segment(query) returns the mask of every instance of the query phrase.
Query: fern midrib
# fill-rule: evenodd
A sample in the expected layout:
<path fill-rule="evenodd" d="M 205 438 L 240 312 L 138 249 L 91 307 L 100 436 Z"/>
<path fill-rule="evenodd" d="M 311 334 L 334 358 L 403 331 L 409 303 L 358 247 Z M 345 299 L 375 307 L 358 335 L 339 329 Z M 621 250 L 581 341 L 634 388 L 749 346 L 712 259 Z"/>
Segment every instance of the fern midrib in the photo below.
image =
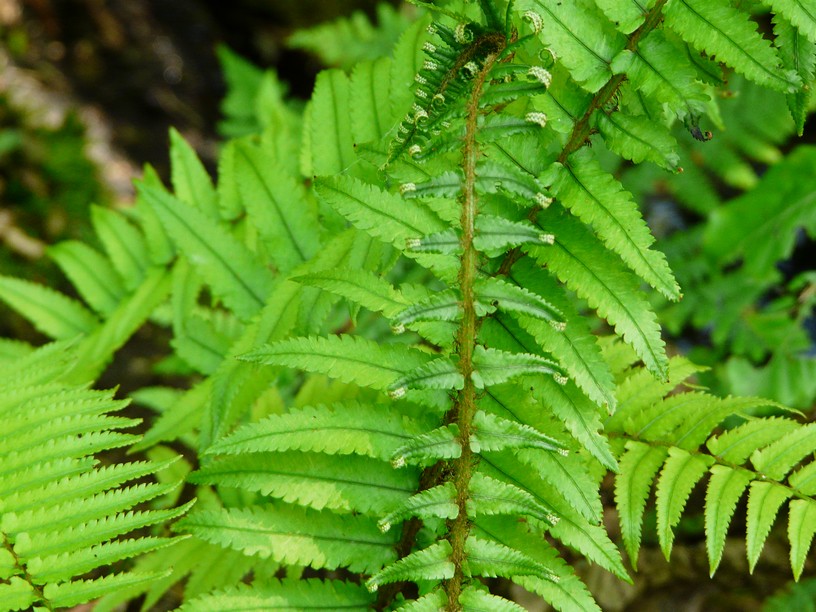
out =
<path fill-rule="evenodd" d="M 45 606 L 46 609 L 50 611 L 55 610 L 50 602 L 45 598 L 44 591 L 44 587 L 36 583 L 24 564 L 16 553 L 13 546 L 5 532 L 0 532 L 3 542 L 3 547 L 7 550 L 14 560 L 14 565 L 21 570 L 23 579 L 31 588 L 36 598 L 35 603 L 41 606 Z"/>
<path fill-rule="evenodd" d="M 486 79 L 506 42 L 503 37 L 496 39 L 494 34 L 494 49 L 488 54 L 475 78 L 466 108 L 465 133 L 463 148 L 463 168 L 464 180 L 462 193 L 461 228 L 461 263 L 458 280 L 463 310 L 462 321 L 457 332 L 458 366 L 464 380 L 464 386 L 457 397 L 451 412 L 453 422 L 459 426 L 462 451 L 460 457 L 451 463 L 452 480 L 456 489 L 456 503 L 459 515 L 449 523 L 448 540 L 452 547 L 451 560 L 454 565 L 454 576 L 445 582 L 448 612 L 460 611 L 459 597 L 466 581 L 465 568 L 467 557 L 464 549 L 471 529 L 467 509 L 471 476 L 476 457 L 470 447 L 473 417 L 476 410 L 476 387 L 471 377 L 478 325 L 474 285 L 478 277 L 478 253 L 473 244 L 477 211 L 476 170 L 479 153 L 477 141 L 479 110 L 479 102 Z"/>

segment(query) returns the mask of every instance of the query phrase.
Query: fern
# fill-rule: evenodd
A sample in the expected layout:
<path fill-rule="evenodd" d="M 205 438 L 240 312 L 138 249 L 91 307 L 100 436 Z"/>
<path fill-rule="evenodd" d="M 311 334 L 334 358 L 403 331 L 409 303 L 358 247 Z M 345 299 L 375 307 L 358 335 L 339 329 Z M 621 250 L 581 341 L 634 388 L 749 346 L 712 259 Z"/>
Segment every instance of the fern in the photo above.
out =
<path fill-rule="evenodd" d="M 164 548 L 183 538 L 140 534 L 135 531 L 151 525 L 163 524 L 184 513 L 192 503 L 173 509 L 133 509 L 167 494 L 180 485 L 179 481 L 145 483 L 144 479 L 168 467 L 176 459 L 99 465 L 95 454 L 131 444 L 138 437 L 121 431 L 136 426 L 136 420 L 115 415 L 128 403 L 113 399 L 113 394 L 63 382 L 53 368 L 67 372 L 76 357 L 76 347 L 53 344 L 34 351 L 15 361 L 5 360 L 0 385 L 0 407 L 5 425 L 5 435 L 0 447 L 0 500 L 2 539 L 0 598 L 4 610 L 68 608 L 135 585 L 149 583 L 161 577 L 164 572 L 109 571 L 133 557 Z"/>
<path fill-rule="evenodd" d="M 796 228 L 812 231 L 811 188 L 797 177 L 812 174 L 813 151 L 802 145 L 781 162 L 781 138 L 801 130 L 812 101 L 814 42 L 806 3 L 772 2 L 775 39 L 762 37 L 746 9 L 724 1 L 662 0 L 643 2 L 525 0 L 417 3 L 416 21 L 382 8 L 379 30 L 358 16 L 292 37 L 291 44 L 321 51 L 336 67 L 321 73 L 305 110 L 288 102 L 278 80 L 221 51 L 232 90 L 224 105 L 230 139 L 222 149 L 215 182 L 182 137 L 171 131 L 171 190 L 148 169 L 133 210 L 94 209 L 95 247 L 68 241 L 49 252 L 75 287 L 76 299 L 18 278 L 0 278 L 0 297 L 60 344 L 39 349 L 7 342 L 0 347 L 9 372 L 0 399 L 10 431 L 0 484 L 20 488 L 12 469 L 45 483 L 38 498 L 23 488 L 1 499 L 6 553 L 0 560 L 9 608 L 66 606 L 98 598 L 102 611 L 139 596 L 147 610 L 173 590 L 188 610 L 289 609 L 519 610 L 492 585 L 513 581 L 564 611 L 600 609 L 569 560 L 579 555 L 625 581 L 633 580 L 603 523 L 602 480 L 612 471 L 623 545 L 635 569 L 642 544 L 645 513 L 653 496 L 658 542 L 667 558 L 694 489 L 705 482 L 704 520 L 710 569 L 715 572 L 741 499 L 745 498 L 748 563 L 753 569 L 773 526 L 786 516 L 793 574 L 798 580 L 814 534 L 814 430 L 772 399 L 714 395 L 695 384 L 705 368 L 667 353 L 660 318 L 677 332 L 702 302 L 711 312 L 728 288 L 747 305 L 778 278 L 768 270 L 791 251 Z M 133 400 L 156 414 L 140 440 L 117 432 L 135 423 L 111 414 L 123 404 L 81 385 L 97 378 L 132 334 L 148 322 L 173 338 L 156 371 L 190 379 L 189 388 L 151 387 L 134 391 Z M 706 218 L 705 227 L 661 251 L 637 204 L 658 183 Z M 166 475 L 155 484 L 123 485 L 167 467 L 178 452 L 195 459 L 174 464 L 199 503 L 171 528 L 181 537 L 118 538 L 129 531 L 166 523 L 186 512 Z M 767 126 L 719 99 L 727 74 L 748 105 L 767 99 L 788 115 Z M 158 459 L 96 469 L 92 454 L 124 445 Z M 748 193 L 723 205 L 699 158 L 719 181 Z M 144 552 L 125 573 L 96 574 L 97 568 Z M 38 501 L 46 495 L 60 505 L 53 535 Z M 717 271 L 708 279 L 688 253 L 700 246 Z M 731 341 L 759 361 L 765 354 L 740 330 Z M 717 302 L 689 293 L 709 281 Z M 747 160 L 778 164 L 760 178 Z M 396 40 L 389 58 L 373 51 Z M 761 321 L 768 347 L 779 340 Z M 770 230 L 785 239 L 761 240 Z"/>
<path fill-rule="evenodd" d="M 808 514 L 814 509 L 813 489 L 806 485 L 813 453 L 812 426 L 786 417 L 758 418 L 749 416 L 752 409 L 773 402 L 756 398 L 717 398 L 705 393 L 685 391 L 667 397 L 648 411 L 621 406 L 609 427 L 611 435 L 624 435 L 628 440 L 620 461 L 622 470 L 616 481 L 616 498 L 621 509 L 621 526 L 630 556 L 636 564 L 645 502 L 652 486 L 656 486 L 657 527 L 663 553 L 668 557 L 672 549 L 673 531 L 687 503 L 690 491 L 708 475 L 705 508 L 705 525 L 709 563 L 713 574 L 721 560 L 726 536 L 740 498 L 747 493 L 747 548 L 750 567 L 754 567 L 770 529 L 783 505 L 788 501 L 791 566 L 795 577 L 799 578 L 812 536 Z M 723 420 L 733 415 L 738 419 L 730 429 L 719 435 L 716 430 Z"/>

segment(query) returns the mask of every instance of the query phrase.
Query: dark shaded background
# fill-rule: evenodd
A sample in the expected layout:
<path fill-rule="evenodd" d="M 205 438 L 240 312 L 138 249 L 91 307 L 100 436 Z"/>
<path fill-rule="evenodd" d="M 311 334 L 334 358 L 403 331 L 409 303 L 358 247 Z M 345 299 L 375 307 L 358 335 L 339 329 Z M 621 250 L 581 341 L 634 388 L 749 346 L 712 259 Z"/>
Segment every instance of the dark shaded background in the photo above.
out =
<path fill-rule="evenodd" d="M 184 133 L 207 160 L 212 161 L 219 104 L 224 94 L 224 84 L 214 50 L 221 42 L 261 67 L 275 67 L 297 97 L 308 97 L 320 65 L 313 56 L 285 48 L 286 37 L 294 30 L 361 9 L 373 17 L 376 0 L 102 0 L 23 0 L 23 30 L 28 38 L 25 50 L 13 59 L 20 65 L 31 68 L 50 81 L 48 85 L 76 96 L 82 102 L 100 108 L 112 127 L 113 143 L 137 164 L 150 162 L 166 177 L 168 169 L 167 131 L 171 125 Z"/>

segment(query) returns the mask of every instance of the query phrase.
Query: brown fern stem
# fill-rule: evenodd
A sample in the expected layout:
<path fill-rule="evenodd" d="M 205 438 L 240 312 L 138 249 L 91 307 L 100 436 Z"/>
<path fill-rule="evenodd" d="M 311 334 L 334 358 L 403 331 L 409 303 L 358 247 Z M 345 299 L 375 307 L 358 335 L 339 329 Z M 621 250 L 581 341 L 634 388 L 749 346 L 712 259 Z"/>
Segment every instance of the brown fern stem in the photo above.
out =
<path fill-rule="evenodd" d="M 458 281 L 461 294 L 463 317 L 457 332 L 456 341 L 460 370 L 464 379 L 464 387 L 459 393 L 452 409 L 451 422 L 458 425 L 462 455 L 450 464 L 450 476 L 456 490 L 457 517 L 449 522 L 448 540 L 452 548 L 451 560 L 454 565 L 454 576 L 444 584 L 448 600 L 447 609 L 451 612 L 460 611 L 459 597 L 465 584 L 464 564 L 466 560 L 465 546 L 470 530 L 466 504 L 469 493 L 469 487 L 476 458 L 470 447 L 473 417 L 476 411 L 476 389 L 471 377 L 473 370 L 472 362 L 479 322 L 475 309 L 474 285 L 477 275 L 478 253 L 473 244 L 478 203 L 476 191 L 476 166 L 479 154 L 476 136 L 478 128 L 479 102 L 486 79 L 499 54 L 498 50 L 487 55 L 480 70 L 475 76 L 467 107 L 465 137 L 463 147 L 464 182 L 462 195 L 461 222 L 462 235 L 461 242 L 462 251 Z"/>

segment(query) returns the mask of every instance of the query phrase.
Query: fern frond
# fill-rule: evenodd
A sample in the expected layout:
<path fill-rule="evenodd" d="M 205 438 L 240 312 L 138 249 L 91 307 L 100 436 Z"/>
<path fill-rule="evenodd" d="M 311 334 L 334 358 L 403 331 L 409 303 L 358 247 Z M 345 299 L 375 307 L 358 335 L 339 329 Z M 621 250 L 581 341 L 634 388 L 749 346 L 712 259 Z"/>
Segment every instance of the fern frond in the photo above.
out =
<path fill-rule="evenodd" d="M 263 306 L 271 289 L 271 279 L 268 272 L 246 248 L 202 213 L 161 191 L 145 186 L 142 190 L 142 196 L 156 212 L 177 246 L 210 284 L 214 292 L 240 317 L 249 318 Z"/>
<path fill-rule="evenodd" d="M 416 474 L 411 470 L 394 470 L 388 462 L 357 456 L 346 457 L 341 460 L 328 454 L 291 451 L 274 453 L 253 453 L 249 455 L 231 456 L 213 461 L 192 474 L 188 479 L 197 484 L 230 486 L 279 498 L 289 503 L 302 505 L 318 510 L 328 509 L 340 512 L 357 512 L 376 515 L 403 502 L 416 488 Z"/>
<path fill-rule="evenodd" d="M 42 285 L 20 279 L 9 277 L 0 277 L 0 299 L 29 320 L 37 329 L 52 339 L 65 340 L 89 333 L 99 325 L 98 318 L 79 302 L 61 293 Z"/>
<path fill-rule="evenodd" d="M 532 374 L 550 374 L 558 384 L 566 384 L 567 380 L 558 364 L 552 361 L 533 354 L 514 353 L 477 346 L 473 357 L 474 369 L 472 379 L 477 388 L 483 388 L 500 384 L 516 377 Z"/>
<path fill-rule="evenodd" d="M 550 234 L 542 233 L 539 229 L 528 222 L 516 222 L 492 215 L 481 215 L 476 223 L 476 234 L 474 238 L 474 247 L 489 256 L 493 256 L 503 253 L 509 248 L 529 244 L 552 244 L 554 237 Z"/>
<path fill-rule="evenodd" d="M 175 129 L 171 128 L 169 133 L 170 145 L 171 177 L 174 192 L 179 199 L 186 203 L 195 207 L 213 219 L 218 219 L 220 215 L 217 200 L 217 194 L 209 175 L 193 149 Z"/>
<path fill-rule="evenodd" d="M 623 48 L 626 40 L 603 15 L 593 3 L 582 1 L 568 4 L 559 3 L 555 0 L 526 0 L 515 3 L 515 11 L 531 10 L 538 14 L 541 26 L 538 36 L 545 47 L 550 47 L 570 71 L 572 77 L 590 92 L 597 92 L 611 77 L 609 64 L 615 54 Z"/>
<path fill-rule="evenodd" d="M 329 580 L 323 581 L 315 579 L 303 580 L 284 579 L 280 581 L 274 580 L 264 585 L 240 585 L 227 589 L 204 595 L 188 600 L 180 610 L 184 612 L 237 612 L 250 609 L 267 609 L 284 608 L 303 610 L 369 610 L 373 603 L 373 597 L 365 588 L 338 580 Z"/>
<path fill-rule="evenodd" d="M 293 178 L 280 169 L 276 169 L 273 158 L 262 149 L 240 142 L 236 147 L 235 171 L 240 177 L 239 190 L 249 218 L 255 225 L 266 244 L 271 258 L 281 272 L 286 272 L 311 259 L 320 246 L 320 228 L 314 203 L 309 201 L 304 188 Z"/>
<path fill-rule="evenodd" d="M 650 120 L 643 115 L 631 115 L 620 111 L 607 114 L 603 113 L 596 114 L 596 125 L 606 144 L 610 149 L 624 158 L 639 164 L 646 160 L 671 171 L 680 171 L 676 141 L 667 128 Z"/>
<path fill-rule="evenodd" d="M 79 343 L 77 350 L 78 356 L 75 365 L 62 375 L 63 379 L 78 382 L 89 380 L 98 376 L 116 351 L 120 349 L 136 330 L 144 324 L 166 297 L 170 289 L 169 277 L 163 268 L 154 268 L 149 270 L 135 291 L 131 294 L 112 311 L 105 321 Z"/>
<path fill-rule="evenodd" d="M 102 315 L 108 315 L 113 311 L 125 294 L 125 290 L 122 279 L 113 267 L 110 261 L 93 248 L 84 243 L 75 241 L 65 241 L 48 248 L 48 255 L 63 271 L 85 302 L 98 313 Z"/>
<path fill-rule="evenodd" d="M 667 362 L 655 315 L 641 295 L 631 275 L 604 257 L 603 247 L 592 238 L 587 229 L 558 211 L 558 207 L 554 205 L 539 216 L 539 223 L 556 234 L 555 244 L 550 247 L 529 247 L 530 254 L 539 262 L 546 265 L 570 288 L 583 298 L 615 327 L 616 331 L 633 347 L 656 376 L 665 377 Z"/>
<path fill-rule="evenodd" d="M 746 544 L 749 566 L 752 572 L 755 566 L 772 526 L 783 503 L 791 497 L 791 491 L 774 483 L 769 482 L 753 481 L 750 486 L 748 501 L 746 537 Z"/>
<path fill-rule="evenodd" d="M 397 195 L 382 191 L 373 186 L 348 176 L 339 176 L 319 180 L 315 186 L 316 194 L 359 228 L 377 237 L 402 249 L 407 239 L 414 238 L 446 229 L 443 223 L 434 215 L 422 207 L 404 200 Z"/>
<path fill-rule="evenodd" d="M 816 9 L 811 2 L 804 0 L 763 0 L 763 3 L 769 6 L 775 14 L 780 15 L 789 21 L 805 36 L 811 41 L 816 43 Z"/>
<path fill-rule="evenodd" d="M 811 33 L 816 31 L 816 23 L 812 23 L 808 26 L 795 26 L 788 21 L 776 15 L 774 21 L 775 46 L 778 48 L 783 67 L 796 73 L 805 84 L 812 84 L 816 76 L 816 34 Z M 799 136 L 803 136 L 804 126 L 813 96 L 813 90 L 812 86 L 807 86 L 796 92 L 787 94 L 786 98 L 788 106 Z M 816 20 L 816 10 L 807 18 L 812 21 Z M 802 8 L 803 12 L 807 9 Z"/>
<path fill-rule="evenodd" d="M 619 460 L 619 474 L 615 482 L 615 497 L 624 544 L 632 565 L 636 569 L 642 534 L 642 518 L 653 480 L 666 458 L 668 450 L 631 441 L 626 444 L 626 452 Z"/>
<path fill-rule="evenodd" d="M 564 292 L 551 276 L 540 274 L 540 269 L 528 258 L 523 258 L 512 268 L 510 278 L 521 287 L 525 287 L 539 295 L 545 295 L 564 315 L 564 321 L 570 321 L 560 333 L 550 325 L 540 325 L 521 316 L 518 320 L 521 326 L 534 337 L 540 346 L 552 347 L 552 353 L 559 355 L 559 360 L 571 379 L 590 399 L 610 412 L 614 411 L 617 401 L 613 393 L 614 385 L 609 367 L 603 358 L 595 338 L 585 321 L 579 316 L 576 306 L 568 300 Z M 569 389 L 569 383 L 563 389 Z M 555 395 L 560 396 L 562 391 Z"/>
<path fill-rule="evenodd" d="M 723 0 L 674 0 L 667 4 L 664 12 L 666 25 L 676 32 L 686 41 L 705 51 L 757 83 L 785 92 L 791 92 L 802 84 L 795 73 L 781 69 L 778 55 L 767 40 L 760 35 L 746 13 L 739 11 Z"/>
<path fill-rule="evenodd" d="M 788 534 L 791 548 L 790 553 L 790 560 L 794 578 L 799 581 L 816 529 L 816 502 L 810 499 L 797 499 L 791 501 L 789 511 Z"/>
<path fill-rule="evenodd" d="M 816 423 L 809 423 L 788 434 L 784 438 L 775 441 L 763 448 L 754 452 L 751 457 L 751 461 L 756 470 L 768 477 L 775 480 L 782 480 L 796 464 L 813 453 L 813 449 L 816 444 Z"/>
<path fill-rule="evenodd" d="M 477 453 L 506 450 L 513 448 L 534 448 L 556 452 L 563 455 L 567 455 L 566 447 L 559 441 L 529 426 L 508 419 L 504 419 L 478 410 L 473 417 L 473 425 L 475 430 L 471 438 L 470 443 L 472 450 Z"/>
<path fill-rule="evenodd" d="M 128 571 L 118 574 L 98 575 L 98 568 L 169 546 L 180 538 L 125 535 L 144 527 L 169 521 L 185 512 L 189 505 L 161 510 L 132 510 L 176 488 L 179 482 L 124 484 L 153 475 L 173 461 L 121 463 L 100 467 L 94 453 L 126 445 L 137 438 L 118 431 L 132 426 L 139 421 L 110 414 L 122 409 L 127 403 L 112 399 L 113 394 L 59 382 L 58 376 L 38 382 L 36 376 L 19 377 L 12 366 L 0 374 L 0 410 L 8 427 L 0 447 L 0 536 L 4 544 L 0 568 L 0 597 L 7 609 L 45 607 L 52 609 L 73 606 L 136 584 L 151 584 L 166 572 L 144 573 Z M 18 367 L 43 372 L 38 362 L 52 363 L 63 369 L 74 361 L 82 345 L 57 345 L 37 349 L 18 362 Z M 54 348 L 63 354 L 54 360 Z"/>
<path fill-rule="evenodd" d="M 675 61 L 678 54 L 683 52 L 662 30 L 655 30 L 640 41 L 636 50 L 624 50 L 614 58 L 611 66 L 613 71 L 618 74 L 625 73 L 632 86 L 644 95 L 655 99 L 661 103 L 665 104 L 682 119 L 688 119 L 693 122 L 703 113 L 705 103 L 710 99 L 704 87 L 697 79 L 697 73 L 693 65 Z"/>
<path fill-rule="evenodd" d="M 390 530 L 393 523 L 409 517 L 418 517 L 424 519 L 435 517 L 445 519 L 452 519 L 458 516 L 459 509 L 455 502 L 455 489 L 450 482 L 420 492 L 407 499 L 379 521 L 379 527 L 384 531 Z"/>
<path fill-rule="evenodd" d="M 625 34 L 629 34 L 635 30 L 644 21 L 645 15 L 647 10 L 652 8 L 656 0 L 648 0 L 642 3 L 630 2 L 618 2 L 614 0 L 596 0 L 596 4 L 617 27 L 618 30 Z"/>
<path fill-rule="evenodd" d="M 351 129 L 350 82 L 345 73 L 339 70 L 329 70 L 320 73 L 316 82 L 308 114 L 306 139 L 311 143 L 309 150 L 311 155 L 310 166 L 303 169 L 306 175 L 328 176 L 343 173 L 353 164 L 355 157 L 353 147 L 354 142 Z M 329 132 L 324 126 L 332 126 Z"/>
<path fill-rule="evenodd" d="M 502 577 L 532 576 L 552 580 L 558 580 L 545 567 L 526 555 L 513 548 L 488 539 L 471 536 L 467 541 L 465 550 L 468 556 L 468 568 L 472 575 L 478 575 L 486 577 Z"/>
<path fill-rule="evenodd" d="M 385 279 L 371 272 L 363 270 L 341 269 L 328 269 L 294 277 L 292 280 L 320 288 L 341 296 L 373 312 L 381 312 L 386 316 L 390 318 L 409 304 L 406 298 Z"/>
<path fill-rule="evenodd" d="M 454 566 L 450 559 L 452 548 L 446 540 L 442 540 L 425 549 L 412 553 L 378 572 L 366 581 L 366 587 L 374 593 L 381 585 L 404 580 L 438 580 L 449 579 L 453 577 Z"/>
<path fill-rule="evenodd" d="M 531 494 L 519 487 L 487 476 L 477 472 L 470 481 L 470 497 L 467 503 L 469 516 L 475 517 L 502 514 L 515 514 L 528 515 L 553 525 L 558 522 L 558 516 L 554 514 L 552 509 L 545 506 L 534 498 Z"/>
<path fill-rule="evenodd" d="M 799 425 L 792 419 L 777 417 L 771 418 L 753 419 L 726 431 L 719 435 L 712 436 L 706 443 L 707 448 L 713 455 L 735 464 L 742 464 L 757 450 L 779 440 L 784 436 L 798 429 Z"/>
<path fill-rule="evenodd" d="M 490 610 L 496 612 L 522 612 L 526 609 L 517 604 L 474 587 L 467 587 L 459 597 L 459 602 L 462 606 L 462 611 L 472 612 L 476 612 L 480 610 Z"/>
<path fill-rule="evenodd" d="M 456 364 L 449 359 L 442 357 L 433 360 L 408 372 L 393 383 L 390 387 L 389 393 L 393 398 L 398 399 L 405 395 L 408 391 L 433 389 L 440 390 L 461 390 L 464 385 L 464 379 Z"/>
<path fill-rule="evenodd" d="M 392 460 L 392 466 L 399 468 L 409 464 L 431 464 L 441 459 L 449 459 L 461 457 L 462 451 L 459 428 L 455 425 L 447 425 L 415 437 L 395 451 Z"/>
<path fill-rule="evenodd" d="M 657 512 L 657 532 L 661 548 L 667 559 L 670 555 L 674 536 L 673 529 L 679 521 L 692 489 L 708 470 L 710 463 L 706 458 L 695 456 L 681 449 L 671 448 L 664 464 L 657 482 L 656 504 Z"/>
<path fill-rule="evenodd" d="M 528 526 L 520 522 L 510 522 L 502 517 L 490 518 L 486 517 L 479 520 L 477 527 L 478 533 L 483 533 L 492 539 L 522 552 L 546 568 L 553 575 L 546 579 L 529 576 L 519 576 L 513 580 L 532 592 L 537 593 L 560 610 L 572 612 L 592 610 L 596 612 L 600 609 L 584 584 L 575 574 L 571 566 L 557 556 L 557 552 L 544 538 L 534 537 Z"/>
<path fill-rule="evenodd" d="M 317 337 L 282 340 L 243 355 L 243 359 L 269 365 L 280 365 L 328 375 L 343 381 L 367 386 L 384 391 L 401 376 L 429 362 L 432 356 L 403 345 L 381 345 L 361 337 L 344 335 L 324 338 Z"/>
<path fill-rule="evenodd" d="M 128 221 L 122 213 L 109 209 L 93 205 L 91 209 L 91 220 L 96 234 L 103 246 L 113 266 L 122 279 L 127 289 L 132 290 L 137 287 L 149 265 L 149 259 L 147 247 L 142 233 Z"/>
<path fill-rule="evenodd" d="M 722 557 L 729 525 L 736 509 L 736 505 L 749 483 L 753 480 L 753 476 L 750 472 L 721 465 L 713 465 L 710 470 L 711 474 L 706 493 L 705 520 L 706 541 L 710 570 L 712 577 L 716 570 Z"/>
<path fill-rule="evenodd" d="M 716 569 L 741 499 L 746 495 L 748 556 L 752 568 L 774 523 L 787 519 L 793 572 L 798 577 L 814 536 L 815 430 L 791 418 L 755 416 L 782 405 L 753 397 L 716 399 L 699 387 L 701 368 L 678 356 L 669 360 L 644 282 L 672 301 L 680 298 L 680 288 L 635 203 L 659 186 L 714 220 L 707 234 L 688 245 L 722 267 L 743 258 L 746 277 L 791 252 L 791 240 L 764 241 L 763 230 L 811 229 L 810 197 L 798 176 L 813 174 L 811 151 L 804 147 L 764 175 L 787 185 L 773 194 L 751 163 L 776 163 L 794 124 L 777 116 L 785 93 L 799 127 L 809 104 L 803 85 L 812 78 L 813 40 L 792 3 L 774 0 L 775 41 L 757 34 L 748 7 L 721 0 L 446 1 L 414 2 L 430 11 L 405 30 L 392 55 L 351 62 L 352 44 L 341 52 L 342 68 L 321 72 L 306 108 L 285 101 L 282 82 L 227 57 L 229 80 L 246 79 L 225 106 L 232 129 L 255 134 L 223 147 L 216 186 L 187 142 L 171 132 L 172 195 L 148 169 L 134 212 L 93 212 L 104 254 L 70 243 L 53 253 L 91 310 L 45 299 L 55 313 L 90 317 L 82 330 L 53 324 L 58 337 L 79 339 L 32 353 L 30 347 L 0 344 L 0 413 L 9 435 L 0 439 L 1 595 L 19 607 L 51 607 L 46 591 L 63 603 L 99 596 L 102 612 L 141 595 L 144 609 L 155 607 L 172 589 L 186 609 L 288 608 L 292 609 L 519 610 L 519 605 L 489 592 L 484 578 L 503 577 L 545 598 L 559 610 L 598 610 L 591 593 L 559 551 L 564 547 L 625 581 L 630 580 L 618 546 L 606 533 L 602 481 L 613 470 L 624 546 L 636 566 L 649 495 L 654 491 L 660 545 L 667 556 L 694 487 L 707 484 L 703 510 L 711 571 Z M 196 376 L 190 390 L 158 387 L 132 395 L 156 414 L 144 439 L 123 432 L 136 421 L 113 413 L 124 404 L 88 388 L 61 389 L 65 380 L 86 384 L 146 320 L 171 331 L 173 353 L 156 367 L 161 374 Z M 721 67 L 711 57 L 778 91 L 772 104 L 729 74 L 742 103 L 770 109 L 768 119 L 724 122 Z M 97 468 L 95 451 L 148 449 L 165 440 L 180 448 L 152 447 L 153 461 Z M 729 132 L 693 153 L 668 130 L 677 118 L 701 141 L 703 120 Z M 176 507 L 180 474 L 194 484 L 200 507 L 172 528 L 184 541 L 161 535 L 190 505 Z M 722 206 L 711 179 L 740 188 L 760 184 L 760 197 Z M 723 318 L 739 311 L 766 287 L 732 283 Z M 765 344 L 781 333 L 762 315 L 753 329 Z M 691 304 L 673 327 L 709 316 Z M 131 567 L 131 572 L 104 576 L 103 564 Z M 615 334 L 603 339 L 595 314 L 607 321 Z M 345 580 L 299 579 L 317 570 Z M 168 467 L 177 452 L 198 459 Z M 671 175 L 683 159 L 688 175 Z M 343 39 L 336 23 L 326 36 Z"/>
<path fill-rule="evenodd" d="M 242 551 L 246 554 L 273 559 L 281 563 L 307 565 L 311 567 L 333 569 L 344 565 L 352 571 L 370 573 L 395 560 L 393 535 L 381 533 L 373 520 L 363 516 L 343 515 L 279 504 L 215 510 L 202 510 L 190 514 L 177 524 L 177 529 L 186 531 L 210 543 Z"/>
<path fill-rule="evenodd" d="M 590 224 L 607 247 L 619 254 L 630 268 L 669 299 L 676 300 L 680 298 L 680 290 L 663 254 L 651 248 L 654 239 L 631 197 L 615 179 L 602 170 L 597 160 L 588 152 L 578 152 L 570 157 L 566 164 L 557 164 L 548 171 L 548 179 L 560 201 L 585 223 Z"/>
<path fill-rule="evenodd" d="M 396 609 L 401 612 L 435 612 L 447 604 L 448 600 L 444 591 L 440 588 L 418 598 L 401 605 Z"/>
<path fill-rule="evenodd" d="M 344 404 L 336 404 L 329 407 L 305 408 L 287 414 L 273 415 L 262 421 L 243 426 L 229 436 L 218 441 L 207 450 L 207 454 L 225 454 L 236 455 L 251 452 L 280 452 L 292 450 L 323 452 L 333 455 L 353 453 L 380 459 L 390 459 L 396 449 L 413 436 L 422 432 L 417 424 L 396 412 L 354 402 Z M 375 430 L 371 426 L 375 416 L 377 425 Z"/>

